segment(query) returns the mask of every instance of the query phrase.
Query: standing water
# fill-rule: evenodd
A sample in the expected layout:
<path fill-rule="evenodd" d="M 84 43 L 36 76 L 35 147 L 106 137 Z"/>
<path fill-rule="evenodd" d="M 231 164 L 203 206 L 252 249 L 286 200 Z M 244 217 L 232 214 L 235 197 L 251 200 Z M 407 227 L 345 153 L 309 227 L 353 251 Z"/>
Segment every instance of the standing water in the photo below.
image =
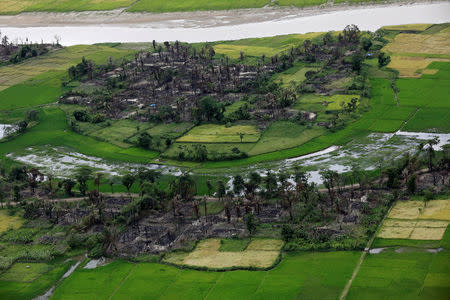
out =
<path fill-rule="evenodd" d="M 0 139 L 1 139 L 14 132 L 14 126 L 12 125 L 4 124 L 0 124 Z"/>

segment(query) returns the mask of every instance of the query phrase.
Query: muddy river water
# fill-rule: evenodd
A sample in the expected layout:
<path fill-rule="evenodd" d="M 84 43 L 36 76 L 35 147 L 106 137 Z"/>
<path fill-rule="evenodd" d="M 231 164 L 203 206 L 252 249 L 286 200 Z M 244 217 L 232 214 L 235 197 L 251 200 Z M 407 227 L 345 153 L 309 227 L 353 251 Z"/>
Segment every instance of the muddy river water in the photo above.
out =
<path fill-rule="evenodd" d="M 231 12 L 204 14 L 174 14 L 173 18 L 163 18 L 150 14 L 135 14 L 136 21 L 133 21 L 133 14 L 123 13 L 127 16 L 124 20 L 121 13 L 117 15 L 117 23 L 114 23 L 114 18 L 106 18 L 95 15 L 91 17 L 84 15 L 86 22 L 77 22 L 78 17 L 67 17 L 67 22 L 63 22 L 59 14 L 53 23 L 46 23 L 42 21 L 46 15 L 33 14 L 27 15 L 0 17 L 0 31 L 14 40 L 28 38 L 33 41 L 52 42 L 56 35 L 61 37 L 63 45 L 88 44 L 107 42 L 130 42 L 169 41 L 178 40 L 188 42 L 197 42 L 229 40 L 258 37 L 265 37 L 285 34 L 314 32 L 344 29 L 347 24 L 355 24 L 364 30 L 376 30 L 382 26 L 415 23 L 441 23 L 450 21 L 450 1 L 441 3 L 423 3 L 382 6 L 371 6 L 363 8 L 350 7 L 346 9 L 326 10 L 308 14 L 294 8 L 291 14 L 280 14 L 276 13 L 261 15 L 261 21 L 255 20 L 250 9 L 246 15 L 241 12 L 238 16 L 239 20 L 233 19 Z M 33 22 L 27 21 L 34 18 Z"/>

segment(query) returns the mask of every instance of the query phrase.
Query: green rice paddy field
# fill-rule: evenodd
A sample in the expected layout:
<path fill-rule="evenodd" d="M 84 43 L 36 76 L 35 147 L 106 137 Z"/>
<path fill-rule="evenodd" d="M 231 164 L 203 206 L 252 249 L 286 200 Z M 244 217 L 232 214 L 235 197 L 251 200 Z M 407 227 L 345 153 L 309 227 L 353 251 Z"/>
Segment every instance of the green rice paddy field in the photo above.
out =
<path fill-rule="evenodd" d="M 341 252 L 288 254 L 278 266 L 269 271 L 250 271 L 206 272 L 175 268 L 175 267 L 152 263 L 146 263 L 134 264 L 122 261 L 116 261 L 106 266 L 92 270 L 78 269 L 57 288 L 52 299 L 129 299 L 133 298 L 148 299 L 258 299 L 337 299 L 351 274 L 359 256 L 359 252 L 346 252 Z"/>
<path fill-rule="evenodd" d="M 0 274 L 0 299 L 32 299 L 43 294 L 56 283 L 56 282 L 70 267 L 74 262 L 73 260 L 65 262 L 58 260 L 50 263 L 15 263 L 10 269 Z"/>
<path fill-rule="evenodd" d="M 393 248 L 389 248 L 378 254 L 368 254 L 351 286 L 347 299 L 447 299 L 450 292 L 450 231 L 448 227 L 442 240 L 436 244 L 437 241 L 399 240 L 379 239 L 375 240 L 375 245 L 384 247 L 397 246 Z M 441 251 L 437 253 L 432 253 L 426 250 L 430 246 L 434 248 L 442 247 Z"/>

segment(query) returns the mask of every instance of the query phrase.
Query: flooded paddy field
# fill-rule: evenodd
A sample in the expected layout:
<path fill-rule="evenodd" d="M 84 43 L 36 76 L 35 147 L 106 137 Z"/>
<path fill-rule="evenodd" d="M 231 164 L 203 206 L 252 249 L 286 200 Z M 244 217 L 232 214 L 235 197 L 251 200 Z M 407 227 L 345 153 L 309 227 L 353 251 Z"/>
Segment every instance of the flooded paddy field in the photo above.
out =
<path fill-rule="evenodd" d="M 71 177 L 79 167 L 84 166 L 91 167 L 96 171 L 115 176 L 119 176 L 142 167 L 161 171 L 165 175 L 178 175 L 185 171 L 213 176 L 233 176 L 237 174 L 247 174 L 254 171 L 263 174 L 269 170 L 275 173 L 283 171 L 291 171 L 296 167 L 300 167 L 308 171 L 310 177 L 310 181 L 318 184 L 322 183 L 319 172 L 326 169 L 332 170 L 342 173 L 349 172 L 356 164 L 362 170 L 373 170 L 381 166 L 385 167 L 391 162 L 408 153 L 413 154 L 417 152 L 420 144 L 436 137 L 440 142 L 434 146 L 436 150 L 440 150 L 442 146 L 450 142 L 450 134 L 397 132 L 392 134 L 378 133 L 373 133 L 361 139 L 356 140 L 342 147 L 333 146 L 321 151 L 298 157 L 274 162 L 256 164 L 251 166 L 221 169 L 195 171 L 167 165 L 151 164 L 136 164 L 113 162 L 75 152 L 63 147 L 31 147 L 24 150 L 8 154 L 8 157 L 19 162 L 26 163 L 37 167 L 48 173 L 58 177 Z"/>
<path fill-rule="evenodd" d="M 398 159 L 407 153 L 412 154 L 417 153 L 419 145 L 435 138 L 439 140 L 438 144 L 434 145 L 435 150 L 441 150 L 442 146 L 450 142 L 450 134 L 404 132 L 400 131 L 395 133 L 373 133 L 363 138 L 353 141 L 342 147 L 333 146 L 321 151 L 298 157 L 275 162 L 256 164 L 245 169 L 239 168 L 228 169 L 227 171 L 234 174 L 242 173 L 246 174 L 255 171 L 263 175 L 268 171 L 276 173 L 293 171 L 294 168 L 300 167 L 308 172 L 310 181 L 318 184 L 322 183 L 321 177 L 319 173 L 323 170 L 331 170 L 343 173 L 351 171 L 353 166 L 357 166 L 362 170 L 370 171 L 382 167 L 386 167 L 389 163 Z"/>
<path fill-rule="evenodd" d="M 74 176 L 78 168 L 83 167 L 87 167 L 91 168 L 97 172 L 101 172 L 113 176 L 120 176 L 129 172 L 135 171 L 140 168 L 144 168 L 156 170 L 160 170 L 162 174 L 168 175 L 170 174 L 175 176 L 181 174 L 180 168 L 155 164 L 136 164 L 115 162 L 107 161 L 101 158 L 89 156 L 76 152 L 64 147 L 47 147 L 29 147 L 22 151 L 8 154 L 7 157 L 19 162 L 35 166 L 43 171 L 44 174 L 51 174 L 57 177 L 66 178 Z"/>

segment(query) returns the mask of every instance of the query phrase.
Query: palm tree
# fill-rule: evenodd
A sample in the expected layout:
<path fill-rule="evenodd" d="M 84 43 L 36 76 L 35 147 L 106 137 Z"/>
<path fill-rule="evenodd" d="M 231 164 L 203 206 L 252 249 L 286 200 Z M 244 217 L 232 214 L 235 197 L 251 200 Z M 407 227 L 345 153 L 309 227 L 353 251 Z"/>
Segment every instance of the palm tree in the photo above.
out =
<path fill-rule="evenodd" d="M 199 203 L 195 198 L 192 202 L 196 219 L 199 219 Z"/>
<path fill-rule="evenodd" d="M 107 227 L 105 227 L 104 231 L 105 243 L 104 243 L 106 251 L 111 253 L 111 252 L 115 253 L 117 250 L 117 246 L 116 246 L 119 239 L 120 233 L 120 231 L 118 227 L 114 225 Z"/>
<path fill-rule="evenodd" d="M 101 179 L 103 175 L 103 174 L 99 172 L 97 173 L 96 173 L 94 181 L 94 183 L 97 187 L 97 191 L 99 194 L 100 183 L 101 185 Z"/>
<path fill-rule="evenodd" d="M 173 194 L 178 195 L 180 196 L 181 200 L 185 201 L 187 202 L 192 200 L 196 192 L 196 185 L 194 180 L 190 174 L 188 173 L 183 173 L 183 174 L 176 179 L 176 180 L 171 183 L 171 189 Z"/>
<path fill-rule="evenodd" d="M 234 195 L 232 191 L 228 191 L 226 194 L 225 198 L 225 202 L 224 206 L 225 212 L 227 218 L 227 222 L 230 223 L 231 221 L 231 209 L 233 198 Z"/>
<path fill-rule="evenodd" d="M 78 183 L 78 187 L 80 192 L 83 196 L 85 196 L 88 188 L 87 183 L 92 177 L 92 172 L 90 168 L 86 167 L 82 167 L 77 170 L 76 179 Z"/>
<path fill-rule="evenodd" d="M 224 182 L 221 180 L 219 181 L 218 182 L 217 195 L 219 199 L 220 202 L 225 195 L 226 193 L 226 188 Z"/>
<path fill-rule="evenodd" d="M 208 191 L 208 195 L 210 198 L 211 194 L 212 196 L 213 186 L 210 180 L 208 180 L 207 179 L 206 184 Z"/>
<path fill-rule="evenodd" d="M 335 171 L 329 170 L 325 170 L 320 172 L 321 177 L 324 185 L 327 189 L 330 197 L 330 199 L 334 204 L 335 202 L 336 209 L 338 209 L 338 203 L 336 198 L 334 195 L 334 188 L 338 177 L 338 173 Z"/>
<path fill-rule="evenodd" d="M 203 200 L 204 210 L 205 220 L 207 223 L 207 197 L 205 196 L 204 195 Z"/>
<path fill-rule="evenodd" d="M 114 183 L 115 185 L 114 178 L 112 177 L 110 177 L 108 182 L 110 186 L 112 195 L 114 193 L 113 188 Z"/>
<path fill-rule="evenodd" d="M 130 189 L 133 184 L 135 180 L 135 178 L 132 174 L 128 173 L 122 177 L 122 183 L 126 188 L 129 195 L 130 195 Z"/>

